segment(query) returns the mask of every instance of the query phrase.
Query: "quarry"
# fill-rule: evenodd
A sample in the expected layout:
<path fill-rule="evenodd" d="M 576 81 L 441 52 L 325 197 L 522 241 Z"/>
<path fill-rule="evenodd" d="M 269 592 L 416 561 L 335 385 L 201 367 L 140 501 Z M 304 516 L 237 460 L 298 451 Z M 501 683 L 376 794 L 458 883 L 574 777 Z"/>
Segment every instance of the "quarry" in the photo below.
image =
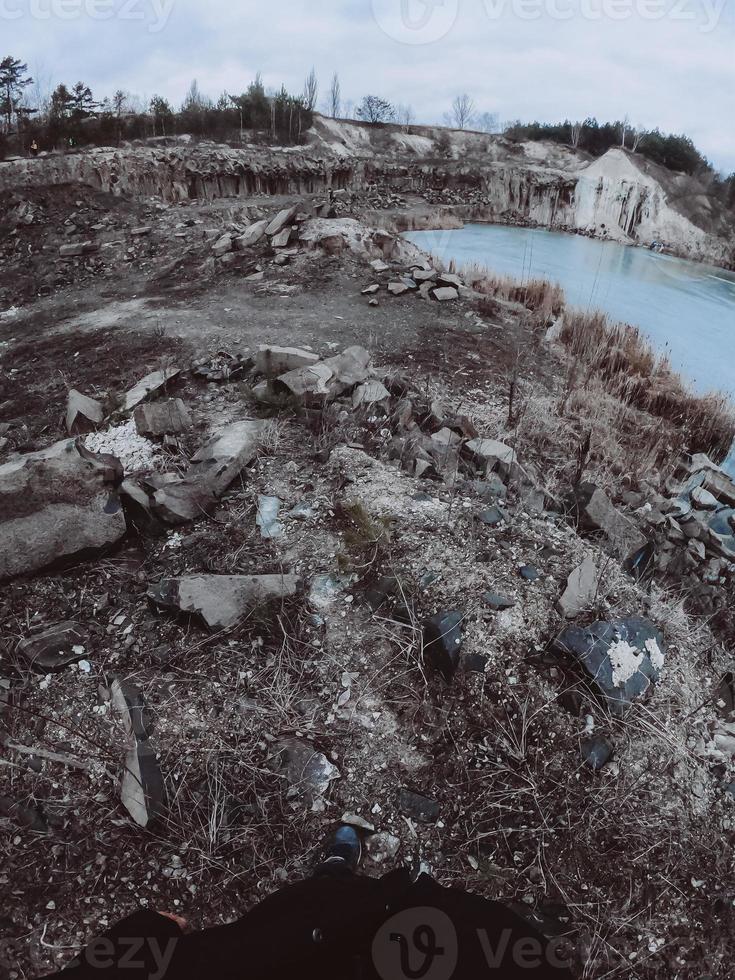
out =
<path fill-rule="evenodd" d="M 687 179 L 617 148 L 596 159 L 569 147 L 428 127 L 374 127 L 317 116 L 304 147 L 239 147 L 179 137 L 0 161 L 0 884 L 12 900 L 0 911 L 0 977 L 17 980 L 57 969 L 96 931 L 136 908 L 179 910 L 197 926 L 226 922 L 311 867 L 326 829 L 340 820 L 360 829 L 372 875 L 398 861 L 518 908 L 549 935 L 561 936 L 580 977 L 728 977 L 735 912 L 735 684 L 734 673 L 735 482 L 721 466 L 735 434 L 728 401 L 692 393 L 635 332 L 569 308 L 550 283 L 499 281 L 487 270 L 447 267 L 400 236 L 409 229 L 457 227 L 470 220 L 548 228 L 645 248 L 658 241 L 673 255 L 735 269 L 734 228 Z"/>

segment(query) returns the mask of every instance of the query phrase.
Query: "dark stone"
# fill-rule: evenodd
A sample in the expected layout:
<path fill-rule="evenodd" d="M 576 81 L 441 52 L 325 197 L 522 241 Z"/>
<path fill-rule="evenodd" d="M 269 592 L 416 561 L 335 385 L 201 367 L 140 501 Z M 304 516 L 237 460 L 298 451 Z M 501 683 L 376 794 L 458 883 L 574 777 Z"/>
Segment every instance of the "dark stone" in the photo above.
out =
<path fill-rule="evenodd" d="M 402 622 L 411 622 L 411 611 L 408 605 L 405 587 L 396 576 L 382 576 L 373 586 L 367 589 L 364 594 L 365 600 L 374 612 L 382 611 L 386 615 L 390 615 Z"/>
<path fill-rule="evenodd" d="M 575 689 L 567 689 L 562 692 L 558 699 L 559 705 L 575 717 L 580 717 L 583 712 L 585 700 L 581 692 Z"/>
<path fill-rule="evenodd" d="M 655 571 L 656 563 L 656 547 L 654 542 L 649 542 L 641 548 L 637 550 L 626 559 L 623 566 L 625 571 L 629 573 L 637 582 L 647 583 L 652 580 Z"/>
<path fill-rule="evenodd" d="M 493 507 L 483 512 L 479 516 L 479 520 L 484 524 L 491 527 L 497 526 L 506 521 L 507 521 L 507 517 L 501 509 L 497 507 Z"/>
<path fill-rule="evenodd" d="M 405 789 L 401 789 L 399 796 L 399 809 L 407 816 L 424 823 L 434 823 L 439 819 L 440 813 L 440 806 L 437 802 Z"/>
<path fill-rule="evenodd" d="M 459 611 L 439 614 L 425 621 L 423 627 L 424 652 L 428 663 L 442 674 L 447 683 L 451 681 L 459 666 L 462 639 L 461 626 L 464 616 Z"/>
<path fill-rule="evenodd" d="M 614 747 L 611 741 L 605 737 L 599 736 L 598 736 L 581 741 L 581 753 L 585 765 L 596 772 L 601 770 L 612 758 L 614 754 Z"/>
<path fill-rule="evenodd" d="M 728 785 L 725 789 L 725 794 L 731 797 L 735 802 L 735 782 Z"/>
<path fill-rule="evenodd" d="M 23 639 L 18 646 L 18 651 L 30 664 L 33 669 L 41 673 L 50 673 L 62 670 L 67 666 L 83 659 L 88 655 L 85 646 L 87 639 L 80 625 L 73 622 L 59 623 L 43 632 Z"/>
<path fill-rule="evenodd" d="M 466 666 L 466 670 L 471 673 L 475 673 L 484 674 L 488 663 L 488 658 L 482 654 L 474 653 L 467 659 Z"/>
<path fill-rule="evenodd" d="M 627 619 L 596 623 L 586 629 L 573 626 L 567 627 L 553 643 L 552 650 L 559 655 L 570 657 L 584 670 L 591 685 L 613 714 L 621 718 L 634 701 L 643 697 L 660 676 L 660 669 L 653 664 L 645 643 L 654 639 L 663 657 L 666 653 L 662 634 L 648 620 L 638 617 L 632 617 Z M 612 646 L 618 642 L 625 642 L 635 649 L 638 655 L 644 655 L 639 668 L 626 680 L 617 685 L 613 681 L 614 670 L 609 654 Z"/>
<path fill-rule="evenodd" d="M 497 612 L 509 609 L 515 607 L 516 603 L 515 601 L 494 593 L 487 592 L 483 594 L 483 602 L 493 611 Z"/>
<path fill-rule="evenodd" d="M 719 710 L 723 717 L 728 718 L 731 714 L 735 713 L 735 676 L 732 672 L 728 672 L 722 679 L 717 689 L 715 700 Z M 722 707 L 719 706 L 722 702 Z"/>
<path fill-rule="evenodd" d="M 50 828 L 43 814 L 38 808 L 24 805 L 8 797 L 0 796 L 0 815 L 27 829 L 37 833 L 47 833 Z"/>
<path fill-rule="evenodd" d="M 528 565 L 522 567 L 519 571 L 520 577 L 529 582 L 534 582 L 541 578 L 541 573 L 533 566 Z"/>

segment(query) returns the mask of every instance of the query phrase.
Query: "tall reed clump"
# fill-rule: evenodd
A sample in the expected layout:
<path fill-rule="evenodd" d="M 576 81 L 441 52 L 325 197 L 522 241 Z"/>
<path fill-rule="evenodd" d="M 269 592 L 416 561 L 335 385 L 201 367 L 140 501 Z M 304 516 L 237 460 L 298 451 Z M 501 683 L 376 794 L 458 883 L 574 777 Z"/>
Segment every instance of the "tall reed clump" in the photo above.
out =
<path fill-rule="evenodd" d="M 546 320 L 560 315 L 564 307 L 565 299 L 563 289 L 558 285 L 542 279 L 532 279 L 524 282 L 520 282 L 509 277 L 493 275 L 485 268 L 476 264 L 463 267 L 460 273 L 468 286 L 480 294 L 505 301 L 519 303 Z"/>
<path fill-rule="evenodd" d="M 720 460 L 725 457 L 735 438 L 735 409 L 729 397 L 721 393 L 698 394 L 691 390 L 679 374 L 673 371 L 667 357 L 656 354 L 650 343 L 637 328 L 611 322 L 601 313 L 587 313 L 566 310 L 559 338 L 572 354 L 566 381 L 565 401 L 577 387 L 588 387 L 593 380 L 625 404 L 668 422 L 682 433 L 690 452 L 706 452 Z"/>

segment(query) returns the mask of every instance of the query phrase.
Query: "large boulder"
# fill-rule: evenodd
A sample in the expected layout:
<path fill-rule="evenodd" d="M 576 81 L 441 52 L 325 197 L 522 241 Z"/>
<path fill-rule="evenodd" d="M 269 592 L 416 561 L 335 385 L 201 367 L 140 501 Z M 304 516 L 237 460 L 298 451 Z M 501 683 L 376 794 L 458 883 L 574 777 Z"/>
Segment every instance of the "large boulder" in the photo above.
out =
<path fill-rule="evenodd" d="M 151 587 L 148 592 L 149 599 L 157 605 L 170 610 L 199 616 L 210 629 L 226 629 L 233 626 L 260 606 L 296 596 L 300 588 L 300 581 L 296 575 L 275 575 L 244 576 L 204 575 L 167 579 Z"/>
<path fill-rule="evenodd" d="M 42 451 L 24 455 L 0 466 L 0 581 L 35 572 L 56 562 L 91 556 L 108 550 L 122 538 L 126 531 L 126 523 L 118 492 L 123 475 L 119 460 L 110 456 L 98 456 L 85 449 L 80 442 L 71 439 L 61 441 Z"/>
<path fill-rule="evenodd" d="M 581 483 L 574 491 L 571 500 L 572 510 L 580 531 L 590 534 L 600 534 L 606 539 L 617 556 L 623 558 L 644 547 L 647 540 L 632 520 L 615 508 L 603 490 L 593 483 Z"/>
<path fill-rule="evenodd" d="M 613 714 L 621 718 L 635 701 L 641 700 L 658 679 L 664 666 L 666 653 L 662 634 L 646 618 L 632 617 L 627 619 L 596 623 L 585 629 L 572 626 L 566 628 L 554 642 L 552 650 L 562 656 L 571 658 L 584 671 L 591 686 Z"/>

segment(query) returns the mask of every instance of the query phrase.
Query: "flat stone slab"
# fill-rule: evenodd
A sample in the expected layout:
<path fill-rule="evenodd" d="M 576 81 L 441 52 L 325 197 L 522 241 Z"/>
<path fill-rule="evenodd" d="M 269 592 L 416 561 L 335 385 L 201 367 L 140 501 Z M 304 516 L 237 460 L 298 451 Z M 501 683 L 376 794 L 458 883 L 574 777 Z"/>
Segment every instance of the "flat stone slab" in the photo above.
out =
<path fill-rule="evenodd" d="M 17 651 L 30 665 L 33 669 L 45 674 L 60 671 L 70 664 L 80 661 L 87 656 L 86 648 L 87 638 L 80 624 L 73 622 L 62 622 L 39 633 L 26 637 L 18 644 Z"/>
<path fill-rule="evenodd" d="M 103 422 L 104 418 L 103 406 L 97 401 L 83 394 L 75 389 L 71 389 L 67 395 L 66 427 L 68 434 L 75 435 L 91 431 Z"/>
<path fill-rule="evenodd" d="M 124 395 L 122 410 L 129 413 L 140 403 L 161 391 L 167 384 L 181 373 L 181 368 L 169 368 L 161 370 L 154 371 L 142 379 Z"/>
<path fill-rule="evenodd" d="M 148 598 L 157 605 L 167 609 L 200 616 L 210 629 L 226 629 L 233 626 L 260 606 L 296 596 L 300 589 L 300 581 L 297 576 L 288 575 L 233 576 L 213 575 L 202 575 L 168 579 L 148 589 Z"/>
<path fill-rule="evenodd" d="M 319 355 L 309 351 L 297 348 L 261 345 L 255 356 L 255 364 L 257 371 L 270 379 L 276 378 L 285 373 L 318 363 L 320 359 Z"/>

